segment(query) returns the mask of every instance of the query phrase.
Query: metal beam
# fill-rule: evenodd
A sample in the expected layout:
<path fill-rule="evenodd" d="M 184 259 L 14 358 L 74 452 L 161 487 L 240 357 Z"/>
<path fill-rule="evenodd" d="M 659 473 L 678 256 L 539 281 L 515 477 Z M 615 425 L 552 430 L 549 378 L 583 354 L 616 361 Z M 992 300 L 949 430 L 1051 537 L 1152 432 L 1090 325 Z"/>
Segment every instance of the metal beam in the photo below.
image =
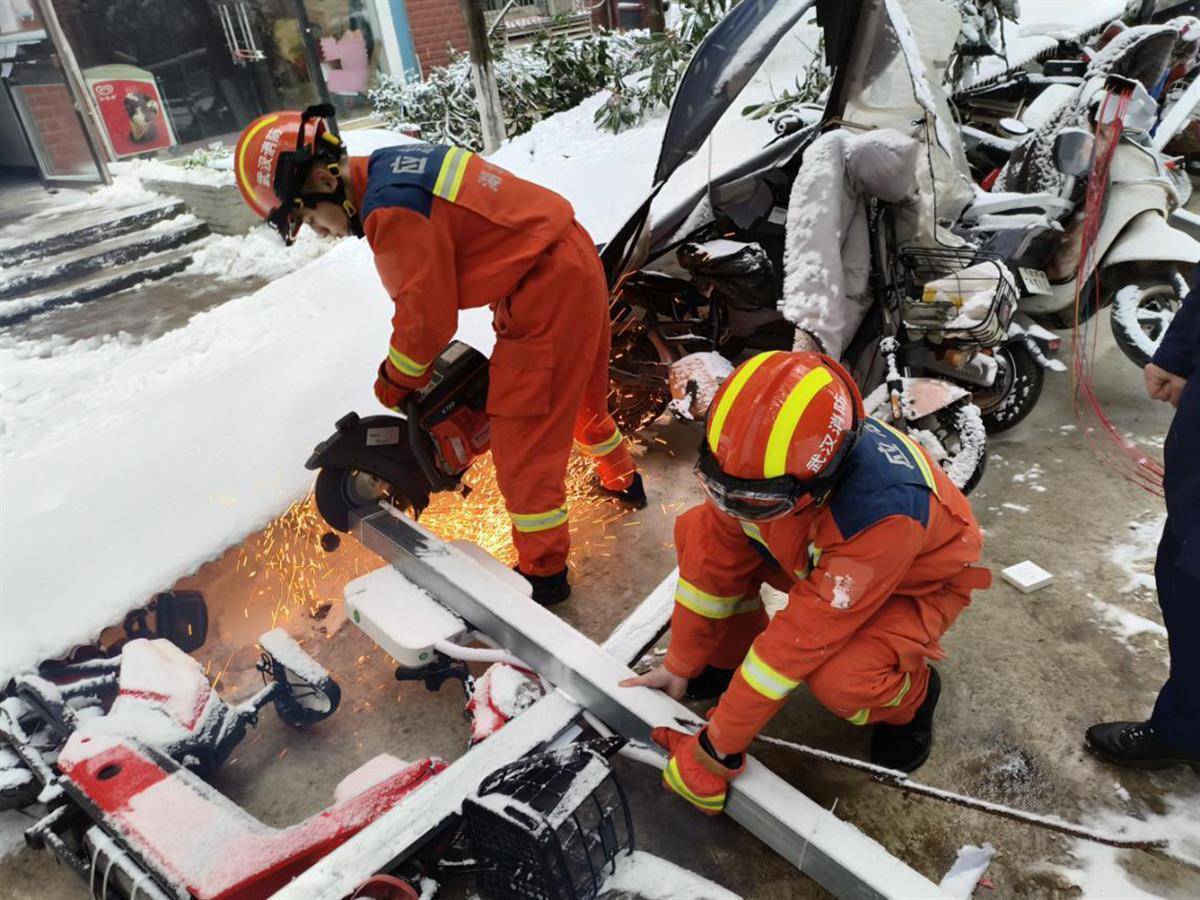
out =
<path fill-rule="evenodd" d="M 532 666 L 544 678 L 615 731 L 631 739 L 647 742 L 653 727 L 695 721 L 691 711 L 657 690 L 618 688 L 618 682 L 632 674 L 625 662 L 610 654 L 549 611 L 537 605 L 476 559 L 449 545 L 411 519 L 380 509 L 356 517 L 355 531 L 361 542 L 484 634 Z M 727 814 L 836 896 L 850 898 L 887 898 L 948 897 L 939 887 L 887 852 L 880 844 L 836 817 L 750 757 L 746 770 L 730 787 Z M 315 867 L 336 868 L 342 858 L 357 860 L 357 871 L 377 871 L 391 863 L 402 843 L 394 829 L 407 802 L 372 825 Z M 277 896 L 286 898 L 337 896 L 296 890 L 307 874 Z M 512 724 L 482 746 L 485 751 L 502 749 L 492 742 L 503 737 Z M 354 884 L 343 881 L 338 889 L 349 890 Z M 505 760 L 493 757 L 493 768 Z"/>

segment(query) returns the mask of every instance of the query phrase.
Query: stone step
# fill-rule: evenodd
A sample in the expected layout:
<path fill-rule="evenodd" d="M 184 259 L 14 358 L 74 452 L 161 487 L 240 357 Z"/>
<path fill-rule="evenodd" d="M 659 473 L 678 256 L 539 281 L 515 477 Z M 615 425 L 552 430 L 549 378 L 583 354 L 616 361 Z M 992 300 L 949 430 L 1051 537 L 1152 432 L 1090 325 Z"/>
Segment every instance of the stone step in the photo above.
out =
<path fill-rule="evenodd" d="M 149 202 L 108 210 L 102 208 L 85 211 L 77 215 L 64 215 L 58 221 L 62 223 L 58 230 L 45 234 L 44 230 L 31 221 L 22 224 L 19 232 L 13 225 L 6 229 L 0 244 L 0 266 L 5 267 L 30 260 L 70 252 L 115 237 L 131 233 L 163 220 L 173 218 L 187 212 L 186 205 L 176 199 L 162 202 Z M 21 232 L 40 232 L 43 236 L 31 241 L 23 241 Z"/>
<path fill-rule="evenodd" d="M 191 215 L 186 215 L 171 219 L 166 219 L 143 228 L 40 260 L 32 260 L 20 265 L 8 267 L 0 277 L 0 299 L 35 293 L 102 269 L 123 265 L 144 256 L 176 248 L 198 240 L 211 233 L 204 222 Z"/>
<path fill-rule="evenodd" d="M 44 292 L 0 300 L 0 327 L 14 325 L 52 309 L 97 299 L 145 282 L 165 279 L 181 271 L 192 262 L 192 250 L 187 244 L 180 248 L 146 256 L 124 264 L 79 276 Z"/>

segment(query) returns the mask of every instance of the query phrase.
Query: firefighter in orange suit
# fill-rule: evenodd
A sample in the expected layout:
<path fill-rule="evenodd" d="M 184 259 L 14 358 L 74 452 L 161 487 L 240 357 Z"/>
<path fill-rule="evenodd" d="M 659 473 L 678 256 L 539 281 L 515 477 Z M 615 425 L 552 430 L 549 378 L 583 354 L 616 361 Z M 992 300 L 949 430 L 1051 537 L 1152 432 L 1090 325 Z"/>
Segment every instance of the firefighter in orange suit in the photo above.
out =
<path fill-rule="evenodd" d="M 572 443 L 595 460 L 601 491 L 632 507 L 645 506 L 645 493 L 626 443 L 607 409 L 610 328 L 606 280 L 594 245 L 563 197 L 508 173 L 467 150 L 424 143 L 408 143 L 375 151 L 369 158 L 346 156 L 341 141 L 324 126 L 330 107 L 313 107 L 303 113 L 283 112 L 261 117 L 244 130 L 235 152 L 235 170 L 246 201 L 291 241 L 304 223 L 322 235 L 364 235 L 374 254 L 379 276 L 395 304 L 391 338 L 374 389 L 384 406 L 402 411 L 406 397 L 429 382 L 431 364 L 456 332 L 459 309 L 490 306 L 497 340 L 491 358 L 487 407 L 497 479 L 512 522 L 519 571 L 533 583 L 535 600 L 548 604 L 566 599 L 570 591 L 567 575 L 569 540 L 565 474 Z"/>
<path fill-rule="evenodd" d="M 709 500 L 679 517 L 674 531 L 680 570 L 670 645 L 662 666 L 623 684 L 661 688 L 677 698 L 721 696 L 707 726 L 694 735 L 660 727 L 653 737 L 671 753 L 663 782 L 703 811 L 716 814 L 724 808 L 727 782 L 740 772 L 748 745 L 803 681 L 824 706 L 853 725 L 873 725 L 871 761 L 901 771 L 913 771 L 928 758 L 940 680 L 928 661 L 943 657 L 939 639 L 969 603 L 972 590 L 990 584 L 989 571 L 977 567 L 983 540 L 966 498 L 912 439 L 864 414 L 862 400 L 850 376 L 830 358 L 810 352 L 771 352 L 758 355 L 739 366 L 712 399 L 696 471 Z M 769 620 L 758 592 L 763 581 L 789 594 L 787 605 Z"/>

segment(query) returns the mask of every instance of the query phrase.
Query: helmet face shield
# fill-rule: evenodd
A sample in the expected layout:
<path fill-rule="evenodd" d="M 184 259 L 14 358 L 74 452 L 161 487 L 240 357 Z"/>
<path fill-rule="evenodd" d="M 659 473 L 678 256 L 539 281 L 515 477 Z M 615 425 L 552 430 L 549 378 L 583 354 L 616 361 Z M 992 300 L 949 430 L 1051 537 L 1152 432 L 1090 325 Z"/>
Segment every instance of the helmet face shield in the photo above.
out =
<path fill-rule="evenodd" d="M 709 498 L 718 508 L 729 515 L 748 521 L 767 521 L 782 517 L 795 509 L 809 492 L 805 484 L 790 475 L 761 480 L 739 479 L 722 472 L 705 444 L 701 444 L 700 459 L 695 466 L 694 472 Z"/>

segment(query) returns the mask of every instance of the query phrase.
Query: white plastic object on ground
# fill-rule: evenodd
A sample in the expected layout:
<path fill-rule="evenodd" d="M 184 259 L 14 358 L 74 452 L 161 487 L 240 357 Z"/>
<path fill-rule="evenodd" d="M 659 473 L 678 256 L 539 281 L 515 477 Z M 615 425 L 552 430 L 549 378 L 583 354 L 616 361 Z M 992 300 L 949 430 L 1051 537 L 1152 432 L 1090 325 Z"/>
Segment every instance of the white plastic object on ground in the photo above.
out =
<path fill-rule="evenodd" d="M 985 872 L 996 852 L 995 847 L 988 841 L 981 846 L 967 844 L 959 849 L 955 862 L 940 882 L 939 887 L 960 900 L 970 900 L 974 890 Z"/>
<path fill-rule="evenodd" d="M 1030 560 L 1026 560 L 1001 570 L 1002 579 L 1015 587 L 1023 593 L 1029 593 L 1048 585 L 1053 579 L 1053 575 Z"/>

